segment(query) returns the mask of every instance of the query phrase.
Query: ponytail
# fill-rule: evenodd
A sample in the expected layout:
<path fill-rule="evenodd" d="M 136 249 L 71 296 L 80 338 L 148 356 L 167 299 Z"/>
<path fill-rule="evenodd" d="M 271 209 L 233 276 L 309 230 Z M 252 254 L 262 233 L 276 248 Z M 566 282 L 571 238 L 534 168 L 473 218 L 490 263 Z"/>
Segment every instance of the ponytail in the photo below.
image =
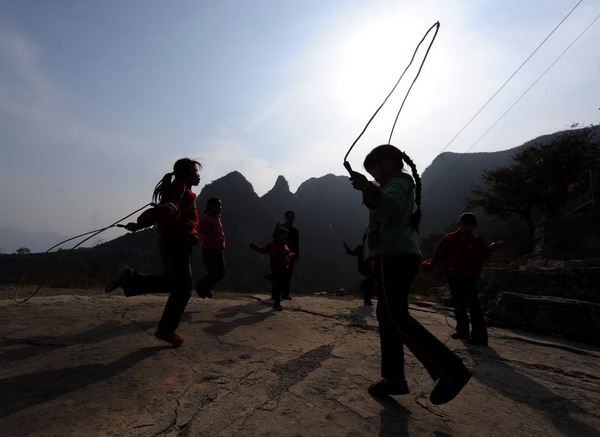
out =
<path fill-rule="evenodd" d="M 159 183 L 155 187 L 152 198 L 154 202 L 160 202 L 164 193 L 168 190 L 172 183 L 173 177 L 183 177 L 190 167 L 197 166 L 201 169 L 202 165 L 197 161 L 192 160 L 188 158 L 183 158 L 176 161 L 173 168 L 173 172 L 165 174 Z"/>
<path fill-rule="evenodd" d="M 161 202 L 162 196 L 170 186 L 172 182 L 172 178 L 175 174 L 171 172 L 164 175 L 163 177 L 155 187 L 152 197 L 153 202 Z"/>

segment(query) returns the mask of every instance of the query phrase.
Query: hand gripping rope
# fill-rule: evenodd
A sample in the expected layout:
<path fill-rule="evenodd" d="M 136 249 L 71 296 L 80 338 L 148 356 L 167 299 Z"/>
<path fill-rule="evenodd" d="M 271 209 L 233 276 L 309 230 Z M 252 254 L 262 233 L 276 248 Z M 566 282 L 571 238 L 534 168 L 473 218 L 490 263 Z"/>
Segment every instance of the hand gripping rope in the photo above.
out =
<path fill-rule="evenodd" d="M 149 203 L 140 208 L 110 225 L 100 229 L 87 232 L 64 240 L 56 244 L 44 252 L 45 255 L 55 248 L 67 242 L 88 235 L 89 236 L 62 254 L 57 261 L 59 261 L 68 253 L 72 251 L 90 239 L 107 230 L 114 227 L 124 227 L 126 226 L 119 223 L 149 206 L 156 207 L 160 207 L 162 206 L 155 203 Z M 42 257 L 38 257 L 23 276 L 14 293 L 14 300 L 18 303 L 24 303 L 36 295 L 49 278 L 51 274 L 47 274 L 33 293 L 25 299 L 18 299 L 18 293 L 20 288 L 28 274 L 32 271 Z"/>
<path fill-rule="evenodd" d="M 435 28 L 435 32 L 424 56 L 420 66 L 401 104 L 392 127 L 388 141 L 388 144 L 390 144 L 397 121 L 409 94 L 420 73 L 439 30 L 440 25 L 439 21 L 430 27 L 416 47 L 411 59 L 409 63 L 402 73 L 390 92 L 374 113 L 365 126 L 362 131 L 350 147 L 345 155 L 343 164 L 351 176 L 353 171 L 350 164 L 347 160 L 349 154 L 355 145 L 365 132 L 372 121 L 385 104 L 389 98 L 394 92 L 408 69 L 412 64 L 421 45 L 431 31 Z"/>

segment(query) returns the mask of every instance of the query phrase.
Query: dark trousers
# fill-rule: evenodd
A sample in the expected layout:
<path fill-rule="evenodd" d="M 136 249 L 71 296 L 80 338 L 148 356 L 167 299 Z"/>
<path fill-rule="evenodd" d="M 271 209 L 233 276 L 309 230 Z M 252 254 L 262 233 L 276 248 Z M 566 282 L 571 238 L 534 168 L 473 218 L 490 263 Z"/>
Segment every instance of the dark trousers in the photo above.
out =
<path fill-rule="evenodd" d="M 158 326 L 158 330 L 168 334 L 173 332 L 177 329 L 184 311 L 190 298 L 193 283 L 190 262 L 190 258 L 196 241 L 191 235 L 161 235 L 159 243 L 159 253 L 161 257 L 164 271 L 163 275 L 143 275 L 135 271 L 133 280 L 123 287 L 126 295 L 131 296 L 149 293 L 170 293 Z"/>
<path fill-rule="evenodd" d="M 272 271 L 270 276 L 272 283 L 272 287 L 271 291 L 273 300 L 275 305 L 280 305 L 283 294 L 288 289 L 289 277 L 289 273 L 287 269 L 279 269 Z"/>
<path fill-rule="evenodd" d="M 201 294 L 210 291 L 217 283 L 223 279 L 226 273 L 223 250 L 218 250 L 212 251 L 206 250 L 202 250 L 202 262 L 207 273 L 205 277 L 199 280 L 196 285 L 196 290 Z"/>
<path fill-rule="evenodd" d="M 379 258 L 376 263 L 375 272 L 379 277 L 380 292 L 377 308 L 382 356 L 381 373 L 384 378 L 399 380 L 405 380 L 404 367 L 404 352 L 404 344 L 422 364 L 433 379 L 448 378 L 464 370 L 461 359 L 450 350 L 408 313 L 408 295 L 412 283 L 419 269 L 420 259 L 419 255 L 399 255 Z"/>
<path fill-rule="evenodd" d="M 448 282 L 452 297 L 454 301 L 454 311 L 456 319 L 456 331 L 459 335 L 468 337 L 470 333 L 472 339 L 484 341 L 488 339 L 487 329 L 485 321 L 478 297 L 477 282 L 477 278 L 460 278 L 449 275 L 447 275 Z M 468 314 L 470 315 L 471 327 L 471 333 L 469 331 L 469 318 Z"/>
<path fill-rule="evenodd" d="M 291 284 L 293 269 L 294 271 L 295 260 L 291 258 L 289 265 L 286 275 L 287 278 L 285 286 L 282 290 L 282 292 L 281 296 L 284 297 L 289 297 L 290 293 Z"/>
<path fill-rule="evenodd" d="M 376 286 L 375 278 L 373 273 L 369 273 L 369 274 L 365 276 L 360 285 L 360 289 L 363 295 L 364 302 L 371 302 L 371 299 L 375 290 Z"/>

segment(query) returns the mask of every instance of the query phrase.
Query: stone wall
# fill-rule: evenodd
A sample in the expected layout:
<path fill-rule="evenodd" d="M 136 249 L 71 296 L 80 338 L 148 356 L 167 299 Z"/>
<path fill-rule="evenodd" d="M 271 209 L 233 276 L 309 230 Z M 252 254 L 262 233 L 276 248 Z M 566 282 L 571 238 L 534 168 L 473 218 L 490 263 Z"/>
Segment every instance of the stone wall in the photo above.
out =
<path fill-rule="evenodd" d="M 600 257 L 581 260 L 546 260 L 543 264 L 540 260 L 518 270 L 500 269 L 487 269 L 483 278 L 480 299 L 487 315 L 493 323 L 543 333 L 575 339 L 595 344 L 600 344 Z"/>

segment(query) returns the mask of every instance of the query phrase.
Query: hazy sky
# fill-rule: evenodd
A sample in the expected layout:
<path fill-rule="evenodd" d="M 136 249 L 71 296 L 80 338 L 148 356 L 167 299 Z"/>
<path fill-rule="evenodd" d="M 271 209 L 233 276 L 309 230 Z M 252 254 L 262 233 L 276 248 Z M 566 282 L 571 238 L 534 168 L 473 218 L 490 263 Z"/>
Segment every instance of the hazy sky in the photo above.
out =
<path fill-rule="evenodd" d="M 439 20 L 442 26 L 423 70 L 403 110 L 392 141 L 412 156 L 421 172 L 569 12 L 579 0 L 144 0 L 0 0 L 0 225 L 35 231 L 51 231 L 71 236 L 109 224 L 149 202 L 155 184 L 180 156 L 198 158 L 204 165 L 199 192 L 204 185 L 236 169 L 245 175 L 260 196 L 272 187 L 278 175 L 285 175 L 293 192 L 303 180 L 331 173 L 344 175 L 343 156 L 402 72 L 426 30 Z M 572 123 L 597 124 L 600 118 L 600 20 L 596 21 L 522 100 L 474 147 L 475 142 L 600 14 L 600 0 L 584 0 L 527 64 L 447 150 L 459 152 L 506 150 L 543 134 L 563 130 Z M 415 71 L 411 71 L 349 157 L 356 170 L 367 152 L 376 145 L 387 142 L 392 121 Z"/>

